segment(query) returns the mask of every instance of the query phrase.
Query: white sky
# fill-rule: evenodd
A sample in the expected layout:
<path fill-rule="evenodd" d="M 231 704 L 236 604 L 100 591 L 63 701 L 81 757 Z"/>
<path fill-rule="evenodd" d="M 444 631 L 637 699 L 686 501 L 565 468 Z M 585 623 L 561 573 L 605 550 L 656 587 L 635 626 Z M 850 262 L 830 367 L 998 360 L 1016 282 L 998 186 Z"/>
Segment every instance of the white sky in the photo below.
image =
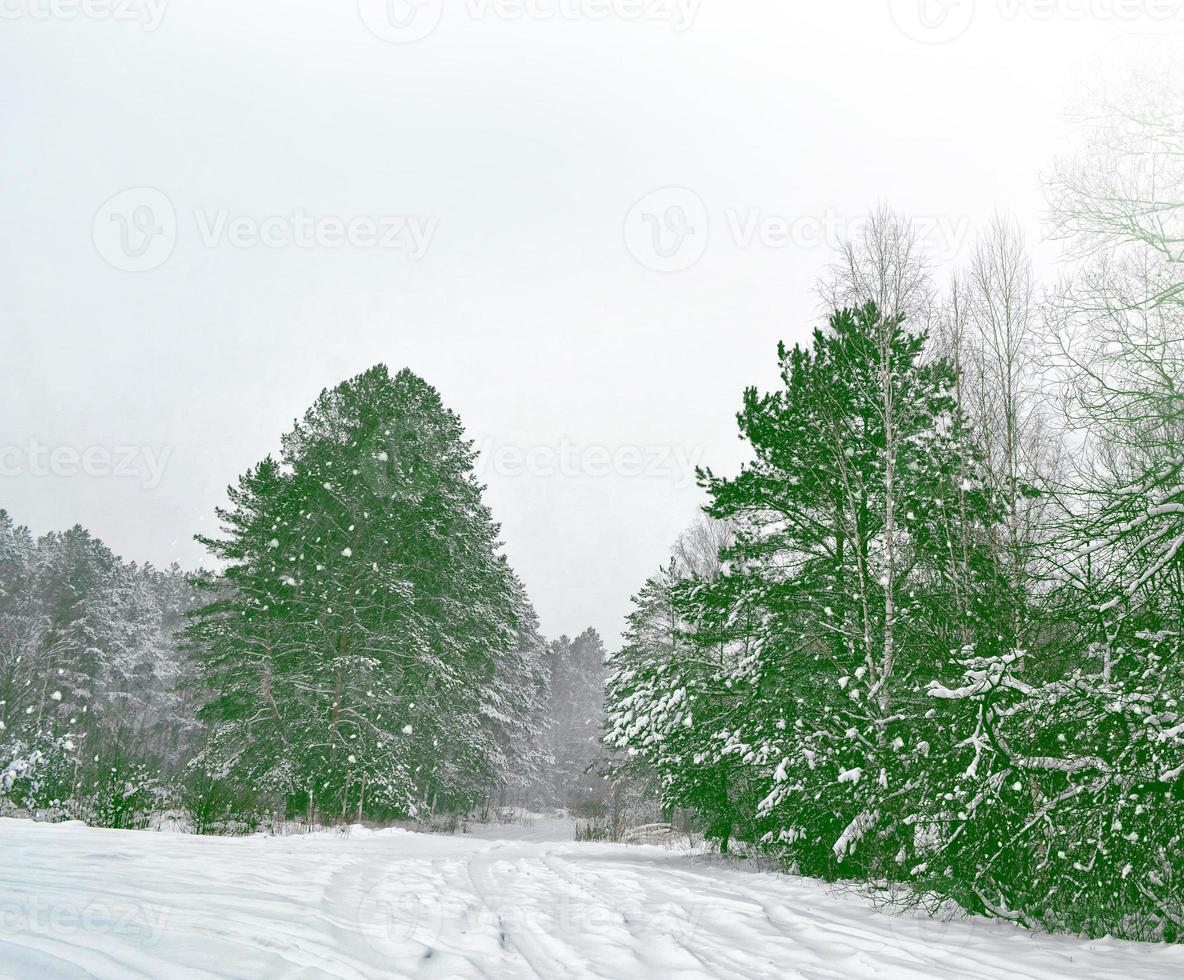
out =
<path fill-rule="evenodd" d="M 998 207 L 1038 234 L 1039 176 L 1065 137 L 1060 117 L 1073 85 L 1123 61 L 1148 34 L 1178 38 L 1184 26 L 1176 1 L 918 0 L 804 4 L 748 0 L 428 0 L 385 21 L 381 0 L 287 0 L 0 0 L 0 505 L 39 533 L 81 522 L 128 559 L 195 566 L 204 556 L 191 534 L 209 530 L 226 485 L 270 450 L 321 390 L 378 362 L 411 367 L 435 385 L 485 450 L 487 497 L 549 636 L 593 625 L 614 643 L 634 593 L 702 503 L 686 460 L 733 472 L 743 457 L 733 417 L 744 385 L 773 383 L 775 342 L 802 340 L 820 312 L 812 285 L 832 255 L 817 222 L 847 223 L 882 201 L 930 222 L 938 260 L 949 260 Z M 325 227 L 312 247 L 260 245 L 257 226 L 283 242 L 298 210 L 315 219 L 413 217 L 428 245 L 421 258 L 364 240 L 327 248 Z M 677 226 L 677 205 L 694 231 L 668 260 L 653 252 L 649 215 Z M 406 13 L 409 32 L 437 27 L 414 44 L 380 39 Z M 128 250 L 119 255 L 119 213 L 130 222 Z M 85 468 L 69 455 L 91 449 Z M 55 465 L 37 447 L 59 449 Z"/>

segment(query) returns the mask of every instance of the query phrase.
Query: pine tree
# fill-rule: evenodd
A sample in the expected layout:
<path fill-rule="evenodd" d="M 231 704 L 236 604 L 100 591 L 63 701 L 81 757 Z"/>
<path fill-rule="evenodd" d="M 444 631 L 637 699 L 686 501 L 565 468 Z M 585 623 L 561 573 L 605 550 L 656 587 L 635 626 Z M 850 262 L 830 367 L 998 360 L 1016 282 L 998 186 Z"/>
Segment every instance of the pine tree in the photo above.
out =
<path fill-rule="evenodd" d="M 496 530 L 473 472 L 475 455 L 457 417 L 445 408 L 435 390 L 406 369 L 393 377 L 380 365 L 324 393 L 284 439 L 280 460 L 266 459 L 231 490 L 231 507 L 219 511 L 226 537 L 202 540 L 226 567 L 219 581 L 208 583 L 221 594 L 199 613 L 189 633 L 214 696 L 201 712 L 215 727 L 201 764 L 298 805 L 343 815 L 373 810 L 411 814 L 436 805 L 466 806 L 504 779 L 517 763 L 536 706 L 528 694 L 511 698 L 506 686 L 530 675 L 540 654 L 533 613 L 499 549 Z"/>
<path fill-rule="evenodd" d="M 544 745 L 549 757 L 545 785 L 540 788 L 547 802 L 553 805 L 574 806 L 595 801 L 603 792 L 602 784 L 589 769 L 602 757 L 601 732 L 603 723 L 606 656 L 601 638 L 595 629 L 588 628 L 573 639 L 565 635 L 547 645 L 548 705 Z"/>
<path fill-rule="evenodd" d="M 714 607 L 701 603 L 704 592 L 716 584 L 713 573 L 686 562 L 682 547 L 676 547 L 678 554 L 635 595 L 622 648 L 611 658 L 607 694 L 606 743 L 628 753 L 626 760 L 615 767 L 616 774 L 656 783 L 663 809 L 687 808 L 700 816 L 709 837 L 718 841 L 723 852 L 738 826 L 743 836 L 752 826 L 757 800 L 748 794 L 749 783 L 737 759 L 725 751 L 728 723 L 748 707 L 749 686 L 738 669 L 745 644 L 722 642 L 718 634 L 711 637 Z"/>
<path fill-rule="evenodd" d="M 631 717 L 614 739 L 617 746 L 643 751 L 654 742 L 667 786 L 690 781 L 677 797 L 708 815 L 714 834 L 724 840 L 734 822 L 810 874 L 907 876 L 916 852 L 910 818 L 933 776 L 931 754 L 947 735 L 924 686 L 973 635 L 973 625 L 991 617 L 978 586 L 999 574 L 980 547 L 995 517 L 990 495 L 983 489 L 971 435 L 952 398 L 953 374 L 948 363 L 923 359 L 925 337 L 870 305 L 834 314 L 826 331 L 816 331 L 810 348 L 779 349 L 783 387 L 767 395 L 748 389 L 738 420 L 755 458 L 733 479 L 704 473 L 712 517 L 729 521 L 736 531 L 717 576 L 694 576 L 672 588 L 671 642 L 645 672 L 616 673 L 611 691 L 615 718 Z M 639 720 L 670 719 L 670 706 L 685 697 L 684 731 L 642 732 Z"/>
<path fill-rule="evenodd" d="M 178 764 L 194 736 L 193 713 L 175 689 L 188 677 L 188 665 L 173 636 L 182 611 L 192 605 L 193 589 L 177 567 L 163 572 L 123 562 L 81 526 L 36 539 L 0 511 L 0 754 L 5 760 L 4 803 L 51 817 L 76 817 L 101 825 L 134 826 L 146 819 L 148 804 L 160 807 L 160 770 Z"/>

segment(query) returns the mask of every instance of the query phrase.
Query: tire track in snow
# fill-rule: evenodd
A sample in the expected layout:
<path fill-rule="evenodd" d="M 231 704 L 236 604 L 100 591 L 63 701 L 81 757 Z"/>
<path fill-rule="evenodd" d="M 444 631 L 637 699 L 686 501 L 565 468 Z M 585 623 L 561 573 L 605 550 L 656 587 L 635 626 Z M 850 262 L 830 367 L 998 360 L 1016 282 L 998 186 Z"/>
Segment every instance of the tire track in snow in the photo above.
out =
<path fill-rule="evenodd" d="M 496 917 L 504 947 L 508 946 L 527 964 L 537 977 L 547 980 L 557 977 L 571 976 L 576 953 L 572 948 L 563 949 L 561 941 L 546 942 L 541 935 L 533 935 L 528 922 L 506 923 L 506 903 L 497 896 L 507 894 L 508 880 L 500 886 L 493 871 L 499 863 L 506 863 L 498 855 L 508 845 L 496 844 L 474 852 L 468 861 L 467 870 L 474 892 L 485 908 Z M 512 917 L 518 920 L 521 916 L 520 910 Z"/>
<path fill-rule="evenodd" d="M 887 915 L 855 895 L 837 893 L 821 883 L 770 873 L 746 872 L 709 860 L 696 860 L 655 847 L 574 843 L 559 826 L 529 840 L 428 835 L 396 830 L 286 838 L 215 839 L 165 833 L 111 831 L 0 820 L 0 975 L 198 980 L 271 976 L 465 978 L 570 977 L 751 978 L 965 980 L 1003 977 L 1084 980 L 1178 980 L 1184 976 L 1184 948 L 1026 933 L 1002 923 L 973 919 L 946 928 L 921 917 Z M 138 909 L 137 929 L 123 929 L 111 916 Z M 670 922 L 654 915 L 672 908 Z"/>
<path fill-rule="evenodd" d="M 708 970 L 713 977 L 747 979 L 758 977 L 775 977 L 781 980 L 806 975 L 777 968 L 771 961 L 757 962 L 749 957 L 729 953 L 718 946 L 709 951 L 692 943 L 691 938 L 681 935 L 680 923 L 675 921 L 669 929 L 660 933 L 668 938 L 689 957 Z M 610 896 L 603 888 L 587 883 L 591 876 L 576 870 L 576 862 L 554 849 L 546 849 L 540 859 L 552 872 L 586 893 L 605 908 L 616 909 L 625 922 L 635 940 L 643 943 L 647 931 L 657 934 L 653 928 L 655 915 L 651 890 L 641 886 L 641 899 L 634 914 L 641 922 L 640 928 L 620 911 L 623 903 L 619 896 Z M 704 910 L 701 903 L 693 904 L 670 900 L 670 896 L 662 896 L 668 899 L 658 907 L 657 915 L 662 915 L 665 908 L 673 906 L 686 916 L 686 924 L 693 935 L 702 924 Z M 600 876 L 595 881 L 614 880 L 611 876 Z"/>

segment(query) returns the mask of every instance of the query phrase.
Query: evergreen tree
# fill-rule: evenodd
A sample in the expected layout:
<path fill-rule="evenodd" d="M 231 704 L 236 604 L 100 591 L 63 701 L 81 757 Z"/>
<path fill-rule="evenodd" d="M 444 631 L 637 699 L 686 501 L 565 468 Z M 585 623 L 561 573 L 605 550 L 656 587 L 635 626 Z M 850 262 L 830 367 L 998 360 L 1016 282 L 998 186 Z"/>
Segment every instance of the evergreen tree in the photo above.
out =
<path fill-rule="evenodd" d="M 51 817 L 76 817 L 103 826 L 140 826 L 152 808 L 162 809 L 160 770 L 177 765 L 195 736 L 193 711 L 175 689 L 187 678 L 189 666 L 173 635 L 183 612 L 193 604 L 193 589 L 175 566 L 163 572 L 123 562 L 81 526 L 35 539 L 0 511 L 0 752 L 5 772 L 0 803 Z"/>
<path fill-rule="evenodd" d="M 214 695 L 201 712 L 214 728 L 201 764 L 297 804 L 342 814 L 375 810 L 412 814 L 429 805 L 467 806 L 510 775 L 524 753 L 536 707 L 527 688 L 509 693 L 534 672 L 540 652 L 533 612 L 499 549 L 496 531 L 473 471 L 475 455 L 457 417 L 443 406 L 436 390 L 406 369 L 392 377 L 379 365 L 323 394 L 284 440 L 280 460 L 266 459 L 231 490 L 231 507 L 219 511 L 226 537 L 202 540 L 225 566 L 214 601 L 200 612 L 189 632 Z"/>
<path fill-rule="evenodd" d="M 860 859 L 841 873 L 896 873 L 912 859 L 911 803 L 933 765 L 928 755 L 943 739 L 923 695 L 923 684 L 985 611 L 976 607 L 975 581 L 984 577 L 969 549 L 990 520 L 989 500 L 980 488 L 970 436 L 952 398 L 953 374 L 947 363 L 923 361 L 924 337 L 870 305 L 832 316 L 828 332 L 816 331 L 811 349 L 781 350 L 783 390 L 762 396 L 749 389 L 739 421 L 756 457 L 735 480 L 708 476 L 712 514 L 737 522 L 737 544 L 729 556 L 744 584 L 740 591 L 760 625 L 759 650 L 741 669 L 755 700 L 748 724 L 730 730 L 726 748 L 768 775 L 759 815 L 776 815 L 777 836 L 800 866 L 831 876 L 859 850 Z"/>
<path fill-rule="evenodd" d="M 577 806 L 582 803 L 596 801 L 603 791 L 602 783 L 589 770 L 603 755 L 600 736 L 603 723 L 606 656 L 601 638 L 595 629 L 588 628 L 573 639 L 565 635 L 547 645 L 548 695 L 548 713 L 544 744 L 549 758 L 545 782 L 541 789 L 548 803 L 563 806 Z"/>
<path fill-rule="evenodd" d="M 747 838 L 758 799 L 745 798 L 751 784 L 734 757 L 725 752 L 726 725 L 737 717 L 749 692 L 738 666 L 748 648 L 742 641 L 732 644 L 709 638 L 711 612 L 696 602 L 716 580 L 697 577 L 707 573 L 675 557 L 646 583 L 634 599 L 622 648 L 612 657 L 607 692 L 606 742 L 627 752 L 627 759 L 615 767 L 616 774 L 656 783 L 663 809 L 687 808 L 701 816 L 708 836 L 719 841 L 724 852 L 738 824 Z"/>
<path fill-rule="evenodd" d="M 803 870 L 828 876 L 879 873 L 905 876 L 915 853 L 910 810 L 930 777 L 930 751 L 945 735 L 923 688 L 953 650 L 969 641 L 972 624 L 989 617 L 975 584 L 996 574 L 979 549 L 992 520 L 991 498 L 982 487 L 970 434 L 952 399 L 953 370 L 942 361 L 924 362 L 924 337 L 871 305 L 834 314 L 827 331 L 816 331 L 811 348 L 779 349 L 783 387 L 767 395 L 748 389 L 737 421 L 755 456 L 735 479 L 703 474 L 713 517 L 732 522 L 736 536 L 718 576 L 690 580 L 673 589 L 669 655 L 652 669 L 652 689 L 630 692 L 633 719 L 669 719 L 671 703 L 689 700 L 680 723 L 691 732 L 657 732 L 652 740 L 682 768 L 706 767 L 680 799 L 702 809 L 710 800 L 710 824 L 722 839 L 735 819 Z M 614 743 L 640 751 L 655 751 L 627 729 Z"/>

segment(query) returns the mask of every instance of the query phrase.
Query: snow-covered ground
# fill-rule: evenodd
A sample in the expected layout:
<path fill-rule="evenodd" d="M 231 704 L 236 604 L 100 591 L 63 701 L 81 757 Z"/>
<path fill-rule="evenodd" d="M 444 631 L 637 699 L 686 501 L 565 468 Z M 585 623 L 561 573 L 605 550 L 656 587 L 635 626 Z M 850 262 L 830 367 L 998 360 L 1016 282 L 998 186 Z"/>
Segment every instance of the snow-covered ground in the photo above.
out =
<path fill-rule="evenodd" d="M 1003 923 L 938 921 L 878 913 L 856 896 L 835 893 L 817 882 L 743 871 L 660 847 L 573 843 L 568 824 L 545 822 L 461 836 L 426 835 L 400 831 L 227 839 L 0 820 L 0 975 L 7 977 L 187 978 L 192 977 L 612 977 L 943 978 L 1184 978 L 1184 948 L 1028 935 Z"/>

